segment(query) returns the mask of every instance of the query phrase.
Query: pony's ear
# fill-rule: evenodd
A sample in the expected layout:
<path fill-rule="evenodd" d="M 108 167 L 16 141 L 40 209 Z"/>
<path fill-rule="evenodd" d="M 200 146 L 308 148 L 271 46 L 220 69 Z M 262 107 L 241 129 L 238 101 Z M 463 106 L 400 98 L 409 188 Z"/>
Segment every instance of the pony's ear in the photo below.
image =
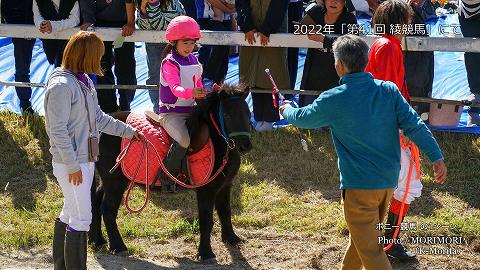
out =
<path fill-rule="evenodd" d="M 220 89 L 215 92 L 217 93 L 219 98 L 221 99 L 219 100 L 222 100 L 228 97 L 229 94 L 224 89 Z"/>

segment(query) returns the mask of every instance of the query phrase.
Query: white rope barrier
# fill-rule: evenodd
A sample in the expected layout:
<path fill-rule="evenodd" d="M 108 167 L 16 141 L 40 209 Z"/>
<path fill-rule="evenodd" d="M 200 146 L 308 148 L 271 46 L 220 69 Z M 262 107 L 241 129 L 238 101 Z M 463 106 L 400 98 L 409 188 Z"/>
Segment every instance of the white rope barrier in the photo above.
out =
<path fill-rule="evenodd" d="M 432 37 L 405 37 L 402 43 L 403 50 L 414 51 L 440 51 L 463 52 L 480 52 L 480 39 L 472 38 L 456 38 L 450 37 L 446 38 Z M 0 24 L 0 36 L 6 37 L 25 38 L 64 39 L 69 39 L 71 35 L 79 30 L 79 28 L 73 28 L 50 34 L 42 34 L 35 26 L 27 25 Z M 261 46 L 259 39 L 256 44 L 251 45 L 246 42 L 242 32 L 212 31 L 202 31 L 202 37 L 199 41 L 200 44 L 215 45 Z M 309 40 L 306 35 L 283 34 L 271 34 L 269 47 L 315 48 L 323 48 L 321 43 Z M 126 42 L 136 42 L 165 43 L 165 31 L 158 31 L 136 30 L 132 36 L 124 38 Z M 120 28 L 98 28 L 94 29 L 104 41 L 113 41 L 122 33 Z M 370 46 L 378 37 L 376 36 L 361 36 Z"/>
<path fill-rule="evenodd" d="M 462 106 L 480 107 L 480 105 L 472 105 L 472 102 L 429 98 L 425 97 L 410 97 L 411 101 L 415 102 L 426 103 L 437 103 Z M 154 85 L 108 85 L 100 84 L 95 86 L 96 89 L 109 89 L 132 90 L 140 89 L 151 90 L 158 90 L 160 86 Z M 25 87 L 37 87 L 44 88 L 46 84 L 42 83 L 14 82 L 10 82 L 0 81 L 0 85 L 6 86 Z M 290 89 L 286 90 L 280 90 L 281 94 L 306 95 L 319 95 L 322 91 L 304 90 L 295 90 Z M 253 88 L 250 92 L 259 93 L 264 93 L 271 94 L 273 91 L 266 89 Z"/>
<path fill-rule="evenodd" d="M 411 37 L 405 37 L 402 43 L 403 50 L 414 51 L 441 51 L 464 52 L 480 52 L 480 39 L 472 38 L 459 38 Z M 42 34 L 35 26 L 27 25 L 0 24 L 0 36 L 20 38 L 68 39 L 76 32 L 80 29 L 74 28 L 50 34 Z M 244 39 L 244 34 L 241 32 L 213 31 L 202 31 L 202 37 L 199 41 L 200 44 L 210 45 L 251 46 L 261 46 L 258 39 L 254 45 L 248 44 Z M 269 47 L 322 48 L 322 44 L 308 39 L 306 35 L 280 34 L 271 34 Z M 125 42 L 136 42 L 165 43 L 165 31 L 158 31 L 136 30 L 132 36 L 125 38 Z M 461 101 L 427 98 L 423 97 L 410 97 L 413 102 L 433 103 L 437 103 L 476 107 L 480 107 L 480 105 L 472 105 L 467 102 Z M 159 86 L 151 85 L 96 85 L 96 89 L 119 89 L 123 90 L 146 89 L 151 89 L 156 90 Z M 122 33 L 120 28 L 99 28 L 94 29 L 104 41 L 113 41 Z M 7 82 L 0 81 L 0 85 L 9 86 L 34 87 L 45 87 L 45 84 L 41 83 Z M 282 90 L 281 94 L 319 95 L 321 91 L 299 90 Z M 370 46 L 378 37 L 376 36 L 361 36 Z M 263 89 L 252 89 L 252 92 L 261 93 L 271 93 L 271 91 Z"/>

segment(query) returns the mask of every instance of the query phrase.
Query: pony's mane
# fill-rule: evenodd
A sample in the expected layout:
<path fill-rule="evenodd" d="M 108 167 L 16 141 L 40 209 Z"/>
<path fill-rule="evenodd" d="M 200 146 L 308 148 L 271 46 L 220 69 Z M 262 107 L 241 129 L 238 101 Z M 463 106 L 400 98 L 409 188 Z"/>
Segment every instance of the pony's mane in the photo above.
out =
<path fill-rule="evenodd" d="M 228 95 L 241 95 L 245 92 L 246 88 L 247 87 L 243 84 L 233 84 L 225 83 L 219 88 L 221 89 L 217 91 L 220 92 L 224 92 Z"/>

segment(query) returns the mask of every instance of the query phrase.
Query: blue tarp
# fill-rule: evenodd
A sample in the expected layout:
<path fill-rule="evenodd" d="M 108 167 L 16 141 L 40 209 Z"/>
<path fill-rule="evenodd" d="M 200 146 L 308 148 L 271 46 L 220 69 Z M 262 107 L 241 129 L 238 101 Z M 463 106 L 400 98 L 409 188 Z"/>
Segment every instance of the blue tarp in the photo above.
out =
<path fill-rule="evenodd" d="M 465 67 L 463 57 L 463 53 L 453 52 L 435 52 L 435 74 L 432 97 L 437 98 L 461 100 L 470 94 L 467 80 Z M 38 39 L 33 50 L 33 56 L 31 64 L 31 82 L 45 82 L 48 75 L 53 70 L 53 66 L 49 65 L 43 52 L 41 43 Z M 10 38 L 0 38 L 0 81 L 14 81 L 14 67 L 13 46 Z M 0 86 L 0 109 L 6 109 L 13 112 L 19 113 L 19 103 L 15 93 L 14 87 L 10 87 Z M 138 84 L 145 84 L 147 76 L 146 54 L 143 43 L 136 43 L 136 49 L 135 54 L 137 66 L 136 69 Z M 153 108 L 146 90 L 137 90 L 136 95 L 132 103 L 132 110 L 138 112 Z M 431 36 L 442 36 L 439 30 L 439 24 L 447 25 L 458 24 L 458 17 L 454 14 L 437 20 L 431 23 Z M 41 115 L 43 115 L 43 106 L 44 88 L 34 88 L 31 100 L 33 105 L 33 109 Z M 233 83 L 238 82 L 238 56 L 230 57 L 229 67 L 226 81 Z M 465 127 L 466 117 L 465 111 L 462 115 L 461 122 L 457 128 L 444 128 L 432 127 L 432 129 L 437 129 L 457 132 L 480 133 L 480 127 L 472 128 Z M 305 50 L 301 50 L 299 58 L 299 67 L 296 85 L 296 89 L 299 89 L 305 57 Z M 360 20 L 365 23 L 364 19 Z"/>

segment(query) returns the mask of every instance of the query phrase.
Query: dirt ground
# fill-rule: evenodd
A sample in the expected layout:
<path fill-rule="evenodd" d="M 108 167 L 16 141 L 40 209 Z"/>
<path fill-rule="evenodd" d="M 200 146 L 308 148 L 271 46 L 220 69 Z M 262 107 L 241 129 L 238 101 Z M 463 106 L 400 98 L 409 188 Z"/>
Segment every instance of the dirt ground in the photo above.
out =
<path fill-rule="evenodd" d="M 281 234 L 270 232 L 237 230 L 247 241 L 238 248 L 229 247 L 220 242 L 220 238 L 217 234 L 213 235 L 212 240 L 213 250 L 217 256 L 216 261 L 204 262 L 199 262 L 196 257 L 197 243 L 176 239 L 160 244 L 142 243 L 138 242 L 134 243 L 144 247 L 143 256 L 134 255 L 126 258 L 104 253 L 89 252 L 88 261 L 88 269 L 106 269 L 110 270 L 143 269 L 155 270 L 160 269 L 338 269 L 342 258 L 347 239 L 343 239 L 341 243 L 332 242 L 328 239 L 322 239 L 311 237 L 301 237 L 290 234 Z M 416 269 L 440 270 L 447 269 L 480 269 L 480 250 L 478 243 L 455 248 L 460 254 L 451 256 L 441 255 L 418 255 L 418 263 L 405 264 L 393 261 L 393 268 L 405 270 Z M 10 252 L 0 251 L 0 269 L 53 269 L 50 246 L 28 250 Z"/>

